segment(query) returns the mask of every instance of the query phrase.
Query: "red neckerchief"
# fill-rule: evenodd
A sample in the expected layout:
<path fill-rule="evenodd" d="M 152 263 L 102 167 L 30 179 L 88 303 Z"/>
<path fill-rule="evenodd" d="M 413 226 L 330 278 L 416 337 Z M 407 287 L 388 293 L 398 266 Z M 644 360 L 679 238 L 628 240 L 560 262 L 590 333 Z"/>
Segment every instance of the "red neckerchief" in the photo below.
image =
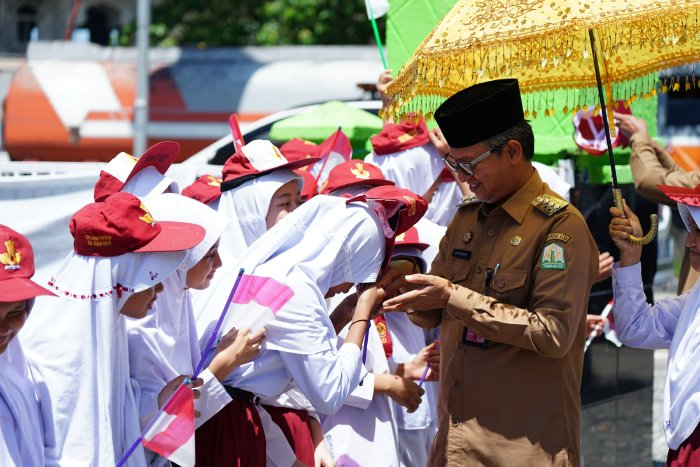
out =
<path fill-rule="evenodd" d="M 373 319 L 378 333 L 381 340 L 385 355 L 388 360 L 393 352 L 393 346 L 392 339 L 389 332 L 386 321 L 383 315 L 379 315 Z"/>
<path fill-rule="evenodd" d="M 428 130 L 423 118 L 417 123 L 407 120 L 403 121 L 398 124 L 386 123 L 380 133 L 372 137 L 371 141 L 375 154 L 380 155 L 390 154 L 421 146 L 429 142 Z"/>

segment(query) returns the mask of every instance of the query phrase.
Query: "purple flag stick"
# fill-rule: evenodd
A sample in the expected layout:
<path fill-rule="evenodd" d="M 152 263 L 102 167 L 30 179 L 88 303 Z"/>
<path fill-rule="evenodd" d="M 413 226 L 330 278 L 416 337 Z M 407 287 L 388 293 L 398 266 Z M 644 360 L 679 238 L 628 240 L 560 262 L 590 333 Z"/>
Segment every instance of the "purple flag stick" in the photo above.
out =
<path fill-rule="evenodd" d="M 367 349 L 368 341 L 370 324 L 368 321 L 364 337 L 363 344 L 362 359 L 362 363 L 364 366 L 366 361 Z"/>
<path fill-rule="evenodd" d="M 420 386 L 421 388 L 425 381 L 430 367 L 429 368 L 429 363 L 426 363 L 426 367 L 418 384 L 419 388 Z M 439 344 L 439 338 L 438 340 L 438 346 Z"/>
<path fill-rule="evenodd" d="M 193 375 L 192 380 L 196 379 L 201 371 L 212 347 L 234 296 L 244 272 L 244 268 L 240 268 L 238 275 L 234 283 L 230 293 L 215 327 L 205 348 L 199 363 Z"/>

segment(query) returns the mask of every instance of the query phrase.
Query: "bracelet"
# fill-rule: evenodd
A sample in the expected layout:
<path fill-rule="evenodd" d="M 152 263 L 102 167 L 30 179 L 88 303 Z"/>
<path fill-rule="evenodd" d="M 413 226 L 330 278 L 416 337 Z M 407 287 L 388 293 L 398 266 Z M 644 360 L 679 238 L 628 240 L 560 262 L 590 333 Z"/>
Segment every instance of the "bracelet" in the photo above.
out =
<path fill-rule="evenodd" d="M 361 322 L 365 322 L 369 323 L 369 319 L 357 319 L 359 320 L 352 321 L 349 327 L 350 327 L 355 324 Z"/>

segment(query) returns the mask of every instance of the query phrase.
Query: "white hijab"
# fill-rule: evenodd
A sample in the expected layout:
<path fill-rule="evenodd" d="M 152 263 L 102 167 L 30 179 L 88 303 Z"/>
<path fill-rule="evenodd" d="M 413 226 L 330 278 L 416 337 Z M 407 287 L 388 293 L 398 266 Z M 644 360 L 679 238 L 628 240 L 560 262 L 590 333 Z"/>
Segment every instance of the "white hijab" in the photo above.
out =
<path fill-rule="evenodd" d="M 14 440 L 17 444 L 19 458 L 13 459 L 17 465 L 29 467 L 40 467 L 45 464 L 44 455 L 44 429 L 35 387 L 19 340 L 16 336 L 9 344 L 6 350 L 0 356 L 0 399 L 7 405 L 17 427 L 17 432 Z M 14 430 L 11 425 L 3 426 L 3 430 Z"/>
<path fill-rule="evenodd" d="M 129 361 L 125 320 L 118 312 L 132 294 L 152 287 L 174 272 L 186 256 L 185 251 L 165 253 L 128 253 L 115 257 L 86 257 L 71 252 L 48 285 L 60 298 L 37 298 L 32 314 L 20 334 L 21 339 L 37 382 L 45 424 L 46 458 L 47 465 L 66 465 L 75 466 L 114 465 L 140 434 L 137 406 L 129 378 Z M 126 465 L 145 465 L 145 456 L 140 446 Z M 115 287 L 121 284 L 120 293 Z"/>
<path fill-rule="evenodd" d="M 219 199 L 218 212 L 231 222 L 231 227 L 222 237 L 220 242 L 219 251 L 223 263 L 226 264 L 239 258 L 247 248 L 251 244 L 267 231 L 266 218 L 271 200 L 277 190 L 286 183 L 296 179 L 300 191 L 303 185 L 302 178 L 290 170 L 283 169 L 274 171 L 260 177 L 250 180 L 231 190 L 223 192 Z"/>
<path fill-rule="evenodd" d="M 313 354 L 336 348 L 336 336 L 329 318 L 324 296 L 330 288 L 344 283 L 370 283 L 376 281 L 384 256 L 385 240 L 380 221 L 376 213 L 363 202 L 353 202 L 347 205 L 345 199 L 319 194 L 287 216 L 253 244 L 239 262 L 247 274 L 271 278 L 293 290 L 294 295 L 279 311 L 273 320 L 265 324 L 266 332 L 265 348 L 301 354 Z M 222 310 L 238 271 L 229 269 L 212 292 L 212 308 L 218 313 Z M 241 321 L 251 309 L 246 305 L 233 305 L 221 330 L 221 336 Z M 215 323 L 211 322 L 199 342 L 207 339 Z"/>
<path fill-rule="evenodd" d="M 143 319 L 126 319 L 130 362 L 130 372 L 134 385 L 138 386 L 141 394 L 139 405 L 142 427 L 149 422 L 158 409 L 157 398 L 163 387 L 178 375 L 192 374 L 201 356 L 195 325 L 192 303 L 186 283 L 187 271 L 194 266 L 204 257 L 219 238 L 227 225 L 226 220 L 207 206 L 195 200 L 175 194 L 166 193 L 149 199 L 148 207 L 153 216 L 162 221 L 176 221 L 197 224 L 205 228 L 205 237 L 198 245 L 188 251 L 185 259 L 175 272 L 163 281 L 164 291 L 158 295 L 155 305 Z"/>
<path fill-rule="evenodd" d="M 421 196 L 425 194 L 440 174 L 444 166 L 440 155 L 431 143 L 395 153 L 383 155 L 378 155 L 372 152 L 365 158 L 366 162 L 377 165 L 387 179 L 395 182 L 396 186 L 407 189 Z"/>

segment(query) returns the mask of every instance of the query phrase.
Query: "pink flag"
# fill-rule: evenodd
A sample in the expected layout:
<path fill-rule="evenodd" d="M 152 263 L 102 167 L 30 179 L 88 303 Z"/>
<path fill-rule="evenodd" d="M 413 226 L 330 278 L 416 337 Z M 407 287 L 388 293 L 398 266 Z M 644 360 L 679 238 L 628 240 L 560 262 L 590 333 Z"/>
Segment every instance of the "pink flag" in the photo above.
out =
<path fill-rule="evenodd" d="M 327 180 L 330 171 L 338 165 L 352 158 L 353 150 L 349 140 L 342 130 L 338 130 L 321 143 L 319 153 L 323 157 L 308 170 L 316 180 L 316 187 L 322 186 L 324 181 Z"/>
<path fill-rule="evenodd" d="M 232 309 L 232 325 L 239 329 L 246 326 L 255 331 L 265 326 L 294 295 L 293 289 L 279 282 L 272 278 L 243 274 L 238 289 L 233 299 L 232 303 L 240 306 Z"/>
<path fill-rule="evenodd" d="M 171 461 L 183 467 L 195 465 L 194 420 L 194 401 L 192 389 L 186 385 L 181 384 L 158 414 L 142 436 L 142 442 L 145 447 Z"/>

